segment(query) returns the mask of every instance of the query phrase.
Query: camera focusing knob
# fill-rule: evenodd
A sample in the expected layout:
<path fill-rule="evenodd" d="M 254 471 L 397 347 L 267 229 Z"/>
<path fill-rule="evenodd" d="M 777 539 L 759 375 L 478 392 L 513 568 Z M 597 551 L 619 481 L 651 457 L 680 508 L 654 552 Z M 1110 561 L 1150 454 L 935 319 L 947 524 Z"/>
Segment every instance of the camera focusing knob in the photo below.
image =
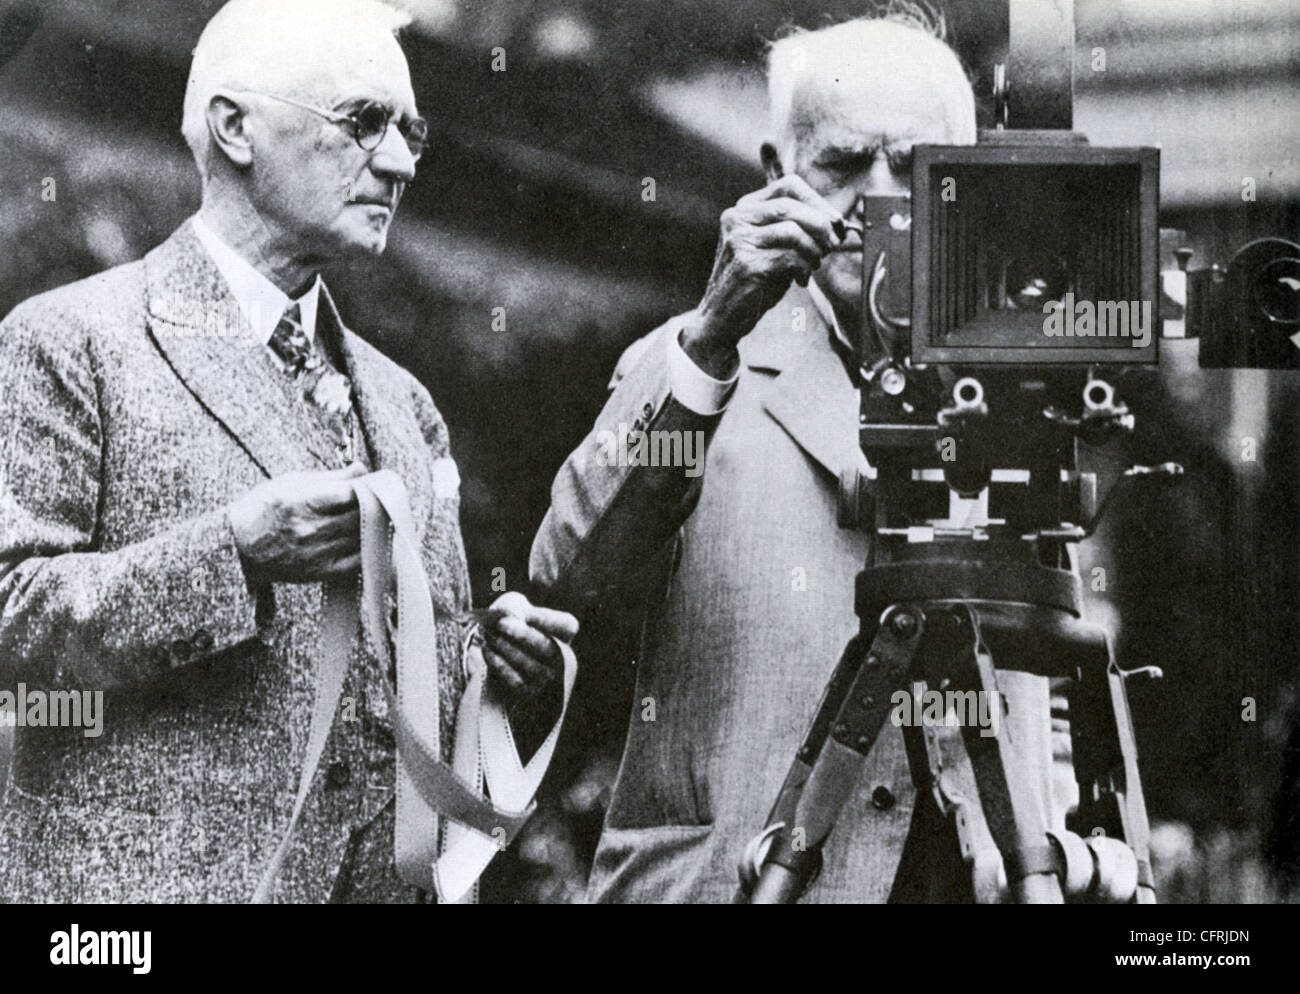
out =
<path fill-rule="evenodd" d="M 891 396 L 897 396 L 905 390 L 907 384 L 906 377 L 902 370 L 896 365 L 892 364 L 881 370 L 879 377 L 880 388 L 885 393 Z"/>

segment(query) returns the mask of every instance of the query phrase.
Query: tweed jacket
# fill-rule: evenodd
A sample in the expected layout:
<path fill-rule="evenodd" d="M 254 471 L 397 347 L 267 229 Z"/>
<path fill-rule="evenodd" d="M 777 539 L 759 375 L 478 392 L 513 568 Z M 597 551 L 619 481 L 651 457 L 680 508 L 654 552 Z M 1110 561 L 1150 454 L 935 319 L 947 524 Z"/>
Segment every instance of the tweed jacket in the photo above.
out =
<path fill-rule="evenodd" d="M 11 782 L 0 812 L 0 901 L 237 902 L 249 900 L 289 820 L 303 759 L 313 697 L 321 596 L 320 584 L 275 584 L 254 590 L 244 576 L 226 509 L 233 500 L 270 476 L 342 465 L 329 435 L 314 428 L 290 382 L 245 324 L 229 323 L 239 307 L 187 223 L 143 259 L 31 299 L 12 311 L 0 328 L 0 686 L 104 690 L 104 732 L 97 738 L 69 728 L 19 728 Z M 469 606 L 470 593 L 446 426 L 422 385 L 344 326 L 327 293 L 322 293 L 318 324 L 350 376 L 371 467 L 394 469 L 409 490 L 420 547 L 440 611 L 438 629 L 444 753 L 452 740 L 454 705 L 463 686 L 458 625 L 446 616 Z M 393 738 L 373 659 L 358 638 L 339 713 L 280 879 L 277 900 L 312 903 L 329 898 L 351 832 L 372 820 L 394 793 Z"/>
<path fill-rule="evenodd" d="M 582 615 L 644 616 L 643 640 L 626 745 L 591 876 L 589 898 L 598 902 L 726 902 L 737 890 L 737 863 L 747 841 L 760 831 L 845 642 L 857 632 L 852 585 L 868 554 L 868 536 L 836 527 L 837 477 L 844 468 L 868 468 L 857 442 L 858 395 L 830 341 L 829 329 L 805 289 L 795 285 L 741 343 L 741 375 L 726 412 L 709 418 L 688 411 L 670 393 L 665 335 L 677 335 L 682 323 L 676 318 L 628 348 L 615 371 L 612 395 L 590 433 L 562 466 L 553 486 L 551 506 L 534 541 L 530 572 L 550 598 Z M 804 898 L 811 902 L 874 902 L 889 899 L 912 821 L 913 793 L 900 728 L 885 724 L 827 845 L 822 875 Z M 700 431 L 708 441 L 706 469 L 695 478 L 674 467 L 622 465 L 599 450 L 623 424 L 625 431 Z M 1044 742 L 1044 770 L 1050 767 L 1050 724 L 1043 680 L 1041 720 L 1030 733 Z M 952 761 L 951 788 L 970 791 L 974 784 L 959 752 Z"/>

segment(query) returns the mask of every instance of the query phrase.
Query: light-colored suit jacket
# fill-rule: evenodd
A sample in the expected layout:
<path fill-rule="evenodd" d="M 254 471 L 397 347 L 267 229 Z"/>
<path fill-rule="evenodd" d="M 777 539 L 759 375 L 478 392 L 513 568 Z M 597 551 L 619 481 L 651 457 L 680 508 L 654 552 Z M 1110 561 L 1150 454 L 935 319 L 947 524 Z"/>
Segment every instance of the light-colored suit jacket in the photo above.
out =
<path fill-rule="evenodd" d="M 664 336 L 679 332 L 677 318 L 630 347 L 616 368 L 613 393 L 590 434 L 566 461 L 554 482 L 551 506 L 533 545 L 531 573 L 551 598 L 598 621 L 601 613 L 638 613 L 649 602 L 625 749 L 592 872 L 589 897 L 596 901 L 728 901 L 736 890 L 738 860 L 747 841 L 761 829 L 835 664 L 858 625 L 853 602 L 854 578 L 866 561 L 869 537 L 836 526 L 837 476 L 844 467 L 867 468 L 857 442 L 858 396 L 807 291 L 796 285 L 741 343 L 742 374 L 725 415 L 693 415 L 670 394 Z M 825 850 L 824 871 L 804 899 L 813 902 L 877 902 L 889 898 L 912 817 L 913 792 L 899 728 L 885 724 Z M 704 476 L 692 481 L 680 468 L 617 466 L 601 446 L 621 423 L 631 429 L 704 431 L 710 439 Z M 969 786 L 969 766 L 953 774 Z M 1047 735 L 1046 690 L 1041 711 Z"/>
<path fill-rule="evenodd" d="M 187 224 L 143 259 L 32 299 L 15 309 L 0 327 L 0 687 L 105 690 L 104 733 L 95 739 L 76 729 L 20 728 L 11 785 L 0 811 L 0 901 L 248 901 L 288 821 L 302 763 L 313 696 L 321 590 L 318 584 L 249 588 L 224 508 L 268 476 L 340 466 L 329 435 L 313 426 L 291 384 L 247 328 L 222 323 L 239 312 L 228 288 Z M 469 606 L 469 587 L 446 426 L 419 382 L 344 327 L 327 293 L 322 295 L 317 332 L 334 342 L 352 383 L 372 467 L 394 469 L 407 486 L 430 585 L 445 608 L 438 625 L 444 744 L 448 744 L 461 686 L 460 629 L 445 614 Z M 393 742 L 373 659 L 358 643 L 334 729 L 280 878 L 279 900 L 315 902 L 329 898 L 351 831 L 372 820 L 393 794 Z"/>

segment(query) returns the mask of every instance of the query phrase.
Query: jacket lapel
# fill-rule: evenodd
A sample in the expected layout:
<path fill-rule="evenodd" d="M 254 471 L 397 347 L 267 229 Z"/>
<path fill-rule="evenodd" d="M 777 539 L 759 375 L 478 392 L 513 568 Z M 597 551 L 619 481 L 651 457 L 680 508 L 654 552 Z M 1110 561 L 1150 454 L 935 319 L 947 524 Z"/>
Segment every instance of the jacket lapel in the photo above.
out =
<path fill-rule="evenodd" d="M 858 443 L 859 393 L 847 376 L 842 362 L 830 343 L 831 330 L 805 289 L 795 285 L 742 343 L 742 361 L 751 369 L 777 373 L 762 398 L 763 409 L 812 457 L 835 478 L 847 467 L 866 473 L 869 467 Z"/>
<path fill-rule="evenodd" d="M 188 390 L 227 429 L 268 477 L 303 469 L 307 452 L 324 467 L 331 468 L 330 454 L 308 428 L 289 380 L 275 365 L 267 349 L 260 344 L 221 275 L 186 223 L 144 259 L 149 332 L 154 342 Z"/>
<path fill-rule="evenodd" d="M 322 287 L 317 320 L 319 333 L 333 336 L 352 386 L 354 403 L 371 456 L 373 469 L 392 469 L 406 485 L 417 531 L 422 533 L 431 516 L 432 504 L 431 482 L 433 477 L 432 458 L 413 409 L 414 399 L 403 383 L 394 378 L 392 362 L 345 327 L 327 288 Z"/>

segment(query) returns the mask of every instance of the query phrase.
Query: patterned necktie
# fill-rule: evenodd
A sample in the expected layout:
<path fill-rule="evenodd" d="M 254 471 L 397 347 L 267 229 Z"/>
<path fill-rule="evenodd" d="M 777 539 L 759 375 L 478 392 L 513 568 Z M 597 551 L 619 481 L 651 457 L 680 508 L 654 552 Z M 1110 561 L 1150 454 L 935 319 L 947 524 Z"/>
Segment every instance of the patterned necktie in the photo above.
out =
<path fill-rule="evenodd" d="M 353 411 L 350 380 L 336 370 L 313 346 L 302 325 L 299 303 L 291 302 L 272 334 L 268 344 L 304 398 L 308 399 L 326 414 L 331 428 L 339 439 L 341 453 L 346 463 L 356 456 L 352 427 Z"/>
<path fill-rule="evenodd" d="M 299 386 L 303 396 L 334 415 L 345 415 L 351 408 L 351 388 L 348 378 L 335 370 L 313 346 L 301 324 L 300 309 L 298 302 L 293 302 L 286 310 L 272 334 L 268 345 L 282 363 L 286 372 Z"/>

